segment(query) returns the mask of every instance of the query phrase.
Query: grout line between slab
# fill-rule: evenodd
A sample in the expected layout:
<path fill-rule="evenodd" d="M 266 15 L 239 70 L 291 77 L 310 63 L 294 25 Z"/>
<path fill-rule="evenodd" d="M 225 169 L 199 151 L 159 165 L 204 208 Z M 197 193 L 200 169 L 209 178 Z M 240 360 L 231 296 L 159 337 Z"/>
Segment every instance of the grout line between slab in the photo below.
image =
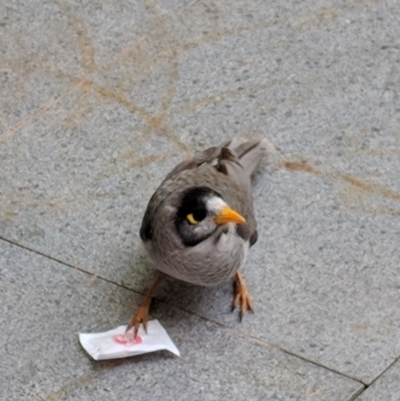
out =
<path fill-rule="evenodd" d="M 368 387 L 368 386 L 360 380 L 356 378 L 338 371 L 332 368 L 326 366 L 317 362 L 306 358 L 282 347 L 278 345 L 258 338 L 254 336 L 248 335 L 239 331 L 226 326 L 220 322 L 201 316 L 189 311 L 179 308 L 174 305 L 170 305 L 173 307 L 207 322 L 212 323 L 228 331 L 237 336 L 245 338 L 249 341 L 253 342 L 276 349 L 286 354 L 297 358 L 314 365 L 318 367 L 332 372 L 346 378 L 357 382 L 363 386 L 363 388 Z M 159 300 L 157 301 L 168 305 L 170 304 Z"/>
<path fill-rule="evenodd" d="M 34 249 L 18 243 L 12 240 L 6 238 L 0 235 L 0 240 L 28 251 L 56 262 L 63 265 L 71 268 L 89 276 L 100 279 L 106 282 L 136 293 L 140 295 L 144 295 L 144 293 L 134 290 L 131 288 L 106 278 L 85 270 L 79 267 L 72 265 L 69 263 L 41 252 Z"/>
<path fill-rule="evenodd" d="M 365 385 L 365 390 L 372 386 L 376 382 L 389 370 L 398 362 L 400 361 L 400 356 L 398 356 L 398 357 L 394 359 L 392 363 L 391 363 L 378 375 L 372 380 L 370 384 Z M 355 398 L 350 400 L 351 401 L 356 400 L 356 399 L 361 393 Z"/>
<path fill-rule="evenodd" d="M 33 399 L 36 401 L 56 401 L 62 398 L 64 398 L 72 394 L 77 390 L 87 385 L 95 379 L 100 377 L 107 372 L 123 364 L 123 360 L 114 360 L 112 361 L 103 361 L 103 365 L 96 367 L 94 371 L 90 371 L 84 374 L 71 382 L 66 384 L 59 389 L 55 391 L 51 392 L 46 395 L 39 395 Z"/>
<path fill-rule="evenodd" d="M 286 354 L 300 359 L 315 366 L 332 372 L 346 378 L 357 382 L 363 386 L 365 390 L 369 385 L 356 378 L 331 368 L 312 360 L 306 358 L 282 347 L 278 345 L 246 334 L 234 329 L 230 328 L 219 322 L 196 314 L 190 311 L 180 308 L 173 304 L 155 298 L 155 301 L 165 305 L 171 306 L 176 309 L 189 314 L 201 320 L 215 325 L 226 330 L 235 335 L 246 339 L 249 341 L 258 343 L 261 345 L 274 348 Z M 74 266 L 61 260 L 45 254 L 41 252 L 20 244 L 14 241 L 1 236 L 0 235 L 0 240 L 8 243 L 56 262 L 90 276 L 104 281 L 140 295 L 144 295 L 144 293 L 131 288 L 103 277 L 87 271 L 79 267 Z M 400 358 L 398 358 L 373 381 L 375 381 Z M 353 398 L 348 401 L 352 401 L 356 398 Z"/>
<path fill-rule="evenodd" d="M 362 388 L 353 395 L 348 401 L 356 401 L 359 396 L 367 390 L 368 386 L 369 385 L 364 385 L 364 387 Z"/>

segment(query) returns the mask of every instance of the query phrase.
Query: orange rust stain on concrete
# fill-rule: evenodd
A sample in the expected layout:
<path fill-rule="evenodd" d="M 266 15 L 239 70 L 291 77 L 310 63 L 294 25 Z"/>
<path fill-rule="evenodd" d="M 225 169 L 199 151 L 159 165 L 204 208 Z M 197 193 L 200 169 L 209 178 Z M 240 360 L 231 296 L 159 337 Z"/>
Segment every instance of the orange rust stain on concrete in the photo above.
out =
<path fill-rule="evenodd" d="M 92 72 L 96 69 L 95 60 L 95 53 L 92 41 L 89 34 L 81 20 L 75 15 L 67 5 L 58 0 L 55 0 L 58 5 L 63 11 L 67 17 L 69 24 L 73 30 L 76 36 L 79 48 L 81 55 L 81 64 L 83 68 L 86 72 Z"/>
<path fill-rule="evenodd" d="M 351 325 L 350 328 L 353 331 L 365 331 L 368 327 L 367 325 L 360 323 L 355 323 Z"/>
<path fill-rule="evenodd" d="M 125 95 L 121 92 L 115 92 L 105 87 L 95 84 L 92 82 L 87 82 L 86 86 L 103 97 L 112 100 L 143 118 L 147 119 L 151 116 L 143 108 L 132 102 L 127 99 Z"/>
<path fill-rule="evenodd" d="M 158 130 L 162 128 L 163 126 L 163 118 L 160 116 L 154 116 L 150 118 L 148 122 L 150 127 L 154 130 Z"/>
<path fill-rule="evenodd" d="M 396 200 L 400 200 L 400 195 L 399 193 L 379 184 L 371 183 L 363 181 L 355 177 L 349 175 L 333 174 L 327 174 L 337 180 L 345 181 L 351 185 L 369 192 L 373 192 L 378 193 L 383 196 L 390 199 Z"/>
<path fill-rule="evenodd" d="M 141 157 L 137 157 L 133 152 L 128 152 L 123 155 L 123 159 L 125 159 L 127 163 L 124 169 L 127 170 L 131 169 L 133 167 L 144 167 L 150 165 L 156 161 L 160 161 L 168 157 L 176 154 L 176 151 L 172 150 L 164 153 L 158 153 L 146 156 Z"/>
<path fill-rule="evenodd" d="M 315 175 L 328 177 L 338 181 L 344 181 L 352 186 L 371 193 L 376 193 L 381 195 L 387 198 L 395 200 L 400 200 L 400 193 L 399 193 L 384 186 L 379 184 L 371 183 L 362 180 L 356 177 L 350 175 L 335 173 L 325 173 L 310 165 L 305 162 L 289 161 L 285 161 L 282 165 L 285 169 L 298 172 L 303 172 L 310 173 Z"/>
<path fill-rule="evenodd" d="M 315 168 L 304 162 L 288 161 L 283 162 L 283 167 L 288 170 L 294 171 L 311 173 L 317 175 L 322 175 L 321 171 Z"/>
<path fill-rule="evenodd" d="M 144 156 L 146 157 L 137 158 L 135 161 L 135 165 L 140 167 L 144 167 L 158 160 L 163 158 L 163 155 L 161 154 L 153 154 L 155 155 Z"/>

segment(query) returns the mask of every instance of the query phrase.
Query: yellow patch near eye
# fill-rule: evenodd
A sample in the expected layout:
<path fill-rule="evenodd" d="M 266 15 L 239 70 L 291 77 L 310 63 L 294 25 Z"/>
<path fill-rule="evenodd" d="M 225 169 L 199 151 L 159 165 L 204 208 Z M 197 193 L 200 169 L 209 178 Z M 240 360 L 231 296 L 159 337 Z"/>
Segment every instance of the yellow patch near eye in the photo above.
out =
<path fill-rule="evenodd" d="M 186 218 L 189 222 L 190 224 L 194 225 L 198 224 L 198 221 L 195 220 L 192 213 L 190 215 L 189 213 L 186 217 Z"/>

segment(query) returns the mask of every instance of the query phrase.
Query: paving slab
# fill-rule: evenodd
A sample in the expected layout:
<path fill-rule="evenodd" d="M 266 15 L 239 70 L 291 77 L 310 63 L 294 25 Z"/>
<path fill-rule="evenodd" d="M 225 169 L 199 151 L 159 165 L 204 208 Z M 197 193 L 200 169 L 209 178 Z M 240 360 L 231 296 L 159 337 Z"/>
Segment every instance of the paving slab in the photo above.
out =
<path fill-rule="evenodd" d="M 150 21 L 155 18 L 153 13 L 145 11 L 145 6 L 139 2 L 123 1 L 117 3 L 107 2 L 103 4 L 86 1 L 40 1 L 34 0 L 29 2 L 6 0 L 0 4 L 0 68 L 1 74 L 0 97 L 0 134 L 7 132 L 30 115 L 88 75 L 93 73 L 129 45 L 137 40 L 150 26 Z"/>
<path fill-rule="evenodd" d="M 249 258 L 246 274 L 259 304 L 256 316 L 251 316 L 241 325 L 236 325 L 229 314 L 231 284 L 216 291 L 198 289 L 196 296 L 190 286 L 171 284 L 162 296 L 171 301 L 184 291 L 185 295 L 175 302 L 211 319 L 233 325 L 244 332 L 248 332 L 369 383 L 399 356 L 399 316 L 397 309 L 400 299 L 398 284 L 400 193 L 400 182 L 397 176 L 400 167 L 399 100 L 396 91 L 400 80 L 398 59 L 399 15 L 394 2 L 373 2 L 327 9 L 321 21 L 312 13 L 301 23 L 294 17 L 284 26 L 265 27 L 225 37 L 216 43 L 206 43 L 188 52 L 168 123 L 187 143 L 209 144 L 219 131 L 227 135 L 266 135 L 282 152 L 260 178 L 256 190 L 256 206 L 260 226 L 259 241 Z M 195 70 L 197 81 L 189 79 Z M 192 91 L 194 99 L 186 102 Z M 223 296 L 225 310 L 220 309 Z M 239 67 L 245 60 L 249 66 Z"/>
<path fill-rule="evenodd" d="M 356 399 L 356 401 L 397 401 L 400 397 L 400 363 L 398 361 L 392 366 L 375 382 Z"/>
<path fill-rule="evenodd" d="M 142 291 L 152 273 L 151 267 L 143 262 L 144 253 L 138 233 L 144 208 L 154 189 L 154 177 L 160 176 L 160 172 L 170 170 L 180 159 L 180 152 L 175 143 L 159 133 L 147 136 L 142 118 L 106 97 L 76 91 L 66 97 L 40 118 L 4 143 L 0 143 L 2 160 L 1 201 L 1 234 L 12 240 L 79 267 Z M 80 96 L 85 96 L 87 101 L 97 105 L 92 111 L 83 117 L 76 114 L 80 109 Z M 71 119 L 76 118 L 70 126 Z"/>
<path fill-rule="evenodd" d="M 348 400 L 363 388 L 361 384 L 262 344 L 251 341 L 195 317 L 161 304 L 155 305 L 154 314 L 163 324 L 181 351 L 183 357 L 177 358 L 165 352 L 156 353 L 125 360 L 102 362 L 93 362 L 81 348 L 78 341 L 78 331 L 102 331 L 123 323 L 139 298 L 137 294 L 3 241 L 0 241 L 1 307 L 1 363 L 0 368 L 2 395 L 6 400 L 113 399 L 130 400 L 133 396 L 145 400 L 163 395 L 163 399 L 200 399 L 239 400 L 246 394 L 247 399 L 296 400 Z"/>
<path fill-rule="evenodd" d="M 270 342 L 343 373 L 369 383 L 393 362 L 400 353 L 399 333 L 400 319 L 398 308 L 400 300 L 398 269 L 399 251 L 397 246 L 400 234 L 398 221 L 390 216 L 369 216 L 356 211 L 348 211 L 338 207 L 336 196 L 342 184 L 306 173 L 296 173 L 280 170 L 268 178 L 270 182 L 265 190 L 260 189 L 263 183 L 259 181 L 256 202 L 258 206 L 259 236 L 258 242 L 249 253 L 244 272 L 255 306 L 255 313 L 244 317 L 242 324 L 230 310 L 233 292 L 232 283 L 227 283 L 215 289 L 202 289 L 170 280 L 159 292 L 160 297 L 195 313 Z"/>

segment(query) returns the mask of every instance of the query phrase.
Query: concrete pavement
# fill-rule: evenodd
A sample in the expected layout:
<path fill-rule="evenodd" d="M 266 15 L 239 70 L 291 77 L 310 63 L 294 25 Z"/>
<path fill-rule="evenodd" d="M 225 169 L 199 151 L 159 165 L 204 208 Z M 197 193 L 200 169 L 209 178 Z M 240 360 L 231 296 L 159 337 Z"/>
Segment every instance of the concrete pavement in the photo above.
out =
<path fill-rule="evenodd" d="M 362 401 L 399 399 L 400 315 L 400 134 L 400 5 L 395 1 L 206 1 L 154 0 L 109 2 L 67 1 L 5 1 L 0 6 L 0 260 L 1 342 L 0 387 L 7 400 L 129 400 L 133 399 L 200 400 L 297 400 Z M 236 135 L 266 136 L 279 150 L 269 157 L 258 175 L 254 191 L 260 238 L 248 258 L 244 274 L 255 303 L 255 314 L 246 316 L 241 324 L 230 310 L 232 287 L 230 282 L 210 290 L 168 280 L 158 291 L 151 314 L 163 324 L 183 355 L 180 359 L 163 352 L 125 360 L 94 363 L 79 346 L 77 332 L 108 330 L 126 322 L 153 278 L 154 269 L 145 259 L 138 232 L 147 201 L 167 171 L 193 152 Z"/>

